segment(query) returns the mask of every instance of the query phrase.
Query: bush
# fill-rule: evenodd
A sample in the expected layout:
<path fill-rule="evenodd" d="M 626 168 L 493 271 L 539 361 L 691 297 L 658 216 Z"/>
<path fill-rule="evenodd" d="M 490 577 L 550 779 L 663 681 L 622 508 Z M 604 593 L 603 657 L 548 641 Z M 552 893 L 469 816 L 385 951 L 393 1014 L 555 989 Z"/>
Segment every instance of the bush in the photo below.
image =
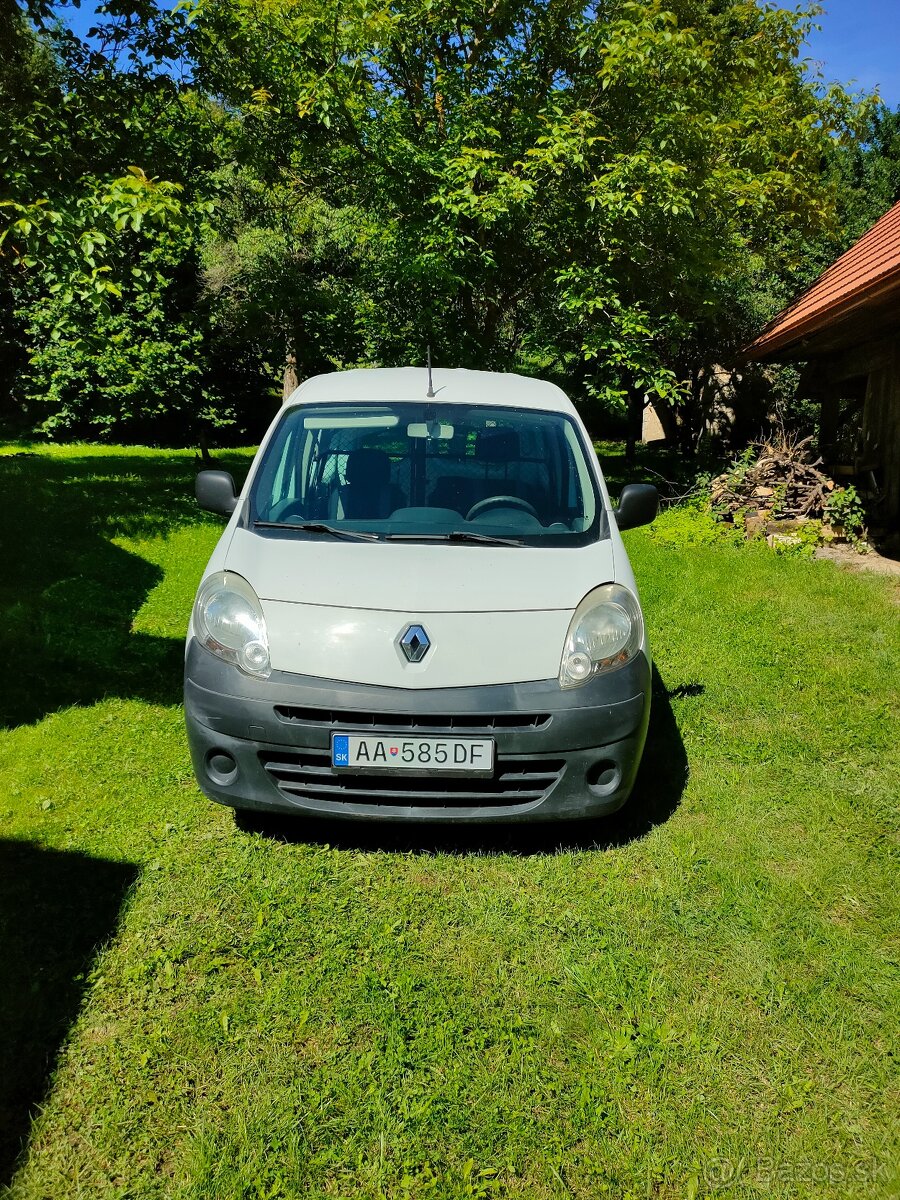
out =
<path fill-rule="evenodd" d="M 52 438 L 124 439 L 189 441 L 203 418 L 211 416 L 214 408 L 205 387 L 203 332 L 178 316 L 170 317 L 159 297 L 146 292 L 127 305 L 93 320 L 89 336 L 84 336 L 90 322 L 69 313 L 61 320 L 58 300 L 47 300 L 32 307 L 29 332 L 34 348 L 21 383 L 25 412 L 33 428 Z"/>
<path fill-rule="evenodd" d="M 710 510 L 705 496 L 699 493 L 686 502 L 669 507 L 660 513 L 649 529 L 650 538 L 658 544 L 679 547 L 724 544 L 738 545 L 743 543 L 744 536 L 742 527 L 721 522 Z"/>
<path fill-rule="evenodd" d="M 826 518 L 832 527 L 843 529 L 844 534 L 855 548 L 862 549 L 864 545 L 865 527 L 865 510 L 861 499 L 853 484 L 833 490 L 826 507 Z"/>

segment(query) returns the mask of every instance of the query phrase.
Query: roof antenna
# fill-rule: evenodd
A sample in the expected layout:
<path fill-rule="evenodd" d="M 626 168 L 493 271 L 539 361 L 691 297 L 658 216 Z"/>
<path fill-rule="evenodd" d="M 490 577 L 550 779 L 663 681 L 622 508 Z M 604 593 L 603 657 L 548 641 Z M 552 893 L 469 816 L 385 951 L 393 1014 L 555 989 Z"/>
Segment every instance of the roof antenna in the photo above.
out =
<path fill-rule="evenodd" d="M 426 398 L 435 398 L 435 393 L 433 388 L 431 360 L 430 343 L 427 347 L 427 362 L 428 384 L 428 389 L 426 393 Z"/>

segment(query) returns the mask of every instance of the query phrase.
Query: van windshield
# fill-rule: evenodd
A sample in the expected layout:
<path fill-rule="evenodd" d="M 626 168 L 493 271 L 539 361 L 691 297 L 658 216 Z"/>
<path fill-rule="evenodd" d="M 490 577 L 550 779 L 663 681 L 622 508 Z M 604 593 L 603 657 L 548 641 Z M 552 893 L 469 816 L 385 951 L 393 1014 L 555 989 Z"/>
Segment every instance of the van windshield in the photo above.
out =
<path fill-rule="evenodd" d="M 395 539 L 461 541 L 576 546 L 608 535 L 603 509 L 579 429 L 566 414 L 529 409 L 408 402 L 340 403 L 288 408 L 266 450 L 250 493 L 250 521 L 260 529 L 297 528 L 298 534 Z"/>

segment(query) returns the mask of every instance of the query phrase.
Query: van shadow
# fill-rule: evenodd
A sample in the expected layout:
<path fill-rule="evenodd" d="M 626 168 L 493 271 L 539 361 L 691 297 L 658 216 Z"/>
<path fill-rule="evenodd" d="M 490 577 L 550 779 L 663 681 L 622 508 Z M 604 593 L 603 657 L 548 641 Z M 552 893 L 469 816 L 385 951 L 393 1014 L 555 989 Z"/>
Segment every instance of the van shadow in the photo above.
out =
<path fill-rule="evenodd" d="M 0 840 L 0 959 L 4 981 L 0 991 L 0 1191 L 10 1180 L 26 1141 L 34 1111 L 45 1098 L 60 1049 L 81 1007 L 94 957 L 116 930 L 122 904 L 138 873 L 133 864 L 91 858 L 79 853 L 49 850 L 28 842 Z"/>
<path fill-rule="evenodd" d="M 619 848 L 639 839 L 670 818 L 678 806 L 687 783 L 689 767 L 684 743 L 672 708 L 671 699 L 702 694 L 704 685 L 690 682 L 668 690 L 654 664 L 653 668 L 651 713 L 647 741 L 634 789 L 624 808 L 610 817 L 577 821 L 511 825 L 482 825 L 374 824 L 349 821 L 241 814 L 238 819 L 245 828 L 271 839 L 366 852 L 541 855 L 578 850 L 599 850 Z"/>
<path fill-rule="evenodd" d="M 183 651 L 180 640 L 132 633 L 132 619 L 163 575 L 157 566 L 113 543 L 113 537 L 153 537 L 199 518 L 193 495 L 196 465 L 190 454 L 61 457 L 21 453 L 0 456 L 0 538 L 4 567 L 0 579 L 0 650 L 6 670 L 0 696 L 0 728 L 30 723 L 69 704 L 91 704 L 111 694 L 166 704 L 179 702 Z"/>

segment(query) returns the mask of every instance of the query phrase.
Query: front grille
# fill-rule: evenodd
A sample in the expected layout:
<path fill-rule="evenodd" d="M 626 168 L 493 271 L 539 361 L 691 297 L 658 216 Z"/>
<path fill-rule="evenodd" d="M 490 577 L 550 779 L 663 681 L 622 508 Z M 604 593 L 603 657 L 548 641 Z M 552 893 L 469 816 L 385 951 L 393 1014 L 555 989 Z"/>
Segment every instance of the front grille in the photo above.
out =
<path fill-rule="evenodd" d="M 306 750 L 259 753 L 259 761 L 285 798 L 404 807 L 489 807 L 525 804 L 542 799 L 562 775 L 564 761 L 500 758 L 493 777 L 464 777 L 434 774 L 429 776 L 385 775 L 357 775 L 332 772 L 329 751 Z"/>
<path fill-rule="evenodd" d="M 281 722 L 336 729 L 359 728 L 387 731 L 417 731 L 440 732 L 467 731 L 488 732 L 492 730 L 535 730 L 545 728 L 551 720 L 550 714 L 509 713 L 497 714 L 451 714 L 395 713 L 345 710 L 281 705 L 275 707 L 275 715 Z"/>

